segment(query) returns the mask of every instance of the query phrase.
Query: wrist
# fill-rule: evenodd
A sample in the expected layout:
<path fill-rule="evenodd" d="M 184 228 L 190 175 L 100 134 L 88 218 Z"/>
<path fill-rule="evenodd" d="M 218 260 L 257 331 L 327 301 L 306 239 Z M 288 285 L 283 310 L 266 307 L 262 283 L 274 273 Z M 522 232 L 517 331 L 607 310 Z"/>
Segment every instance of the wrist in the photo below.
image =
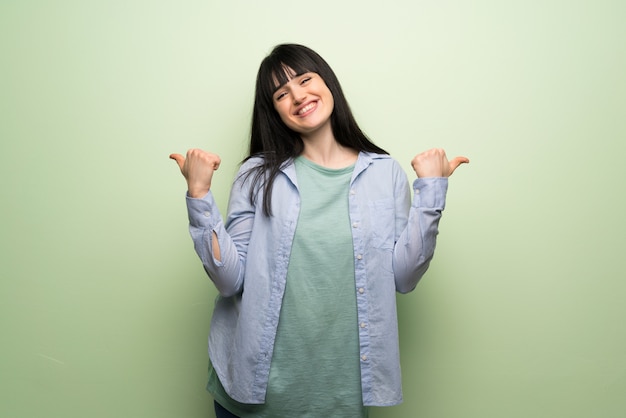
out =
<path fill-rule="evenodd" d="M 193 187 L 189 187 L 188 190 L 188 195 L 193 198 L 202 198 L 207 195 L 210 189 L 205 187 L 203 188 Z"/>

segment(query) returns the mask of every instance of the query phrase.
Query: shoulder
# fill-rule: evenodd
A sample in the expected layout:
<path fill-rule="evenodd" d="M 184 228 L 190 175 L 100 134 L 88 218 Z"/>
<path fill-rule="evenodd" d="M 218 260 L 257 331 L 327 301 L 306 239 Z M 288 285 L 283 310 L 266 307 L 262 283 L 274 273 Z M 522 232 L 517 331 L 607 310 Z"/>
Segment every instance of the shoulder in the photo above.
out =
<path fill-rule="evenodd" d="M 246 183 L 250 186 L 263 188 L 266 182 L 269 181 L 270 185 L 274 183 L 274 178 L 278 178 L 283 176 L 277 176 L 278 173 L 283 173 L 290 179 L 295 176 L 293 159 L 289 159 L 281 163 L 277 172 L 275 167 L 273 167 L 271 162 L 268 162 L 267 158 L 262 155 L 254 155 L 245 159 L 241 164 L 236 177 L 236 181 L 240 183 Z"/>
<path fill-rule="evenodd" d="M 253 156 L 248 157 L 241 163 L 239 171 L 241 172 L 245 172 L 255 168 L 263 166 L 265 159 L 264 157 L 257 155 Z"/>
<path fill-rule="evenodd" d="M 269 162 L 265 156 L 261 154 L 257 154 L 248 157 L 241 163 L 239 171 L 244 172 L 251 170 L 258 169 L 268 169 L 273 163 Z M 293 164 L 293 159 L 288 159 L 282 162 L 278 162 L 275 164 L 280 164 L 280 168 L 281 170 L 290 165 Z"/>
<path fill-rule="evenodd" d="M 374 168 L 381 169 L 385 169 L 402 170 L 401 166 L 396 159 L 391 156 L 387 154 L 381 154 L 365 152 L 361 152 L 359 155 L 359 160 L 366 165 Z"/>
<path fill-rule="evenodd" d="M 254 155 L 248 157 L 242 161 L 238 170 L 237 176 L 236 176 L 238 180 L 247 179 L 253 175 L 255 176 L 262 175 L 267 169 L 266 159 L 260 155 Z"/>
<path fill-rule="evenodd" d="M 362 153 L 359 156 L 360 171 L 362 171 L 369 184 L 380 184 L 386 187 L 405 188 L 408 183 L 408 179 L 407 172 L 401 166 L 397 160 L 388 154 Z"/>

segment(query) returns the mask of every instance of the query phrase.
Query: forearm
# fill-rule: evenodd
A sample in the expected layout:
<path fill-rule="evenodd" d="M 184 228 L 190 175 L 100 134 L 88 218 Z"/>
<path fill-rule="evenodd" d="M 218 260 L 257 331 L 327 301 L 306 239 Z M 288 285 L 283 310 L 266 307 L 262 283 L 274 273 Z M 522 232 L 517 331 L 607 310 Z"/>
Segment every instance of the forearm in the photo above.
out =
<path fill-rule="evenodd" d="M 201 260 L 205 270 L 215 285 L 220 294 L 224 296 L 231 296 L 241 291 L 243 283 L 243 264 L 237 247 L 225 228 L 220 214 L 212 195 L 209 193 L 200 199 L 187 196 L 187 204 L 189 220 L 189 228 L 196 252 Z"/>
<path fill-rule="evenodd" d="M 412 291 L 427 270 L 434 255 L 439 222 L 445 206 L 445 197 L 447 189 L 447 179 L 438 178 L 420 179 L 414 182 L 414 198 L 410 209 L 406 227 L 402 232 L 395 246 L 394 251 L 393 264 L 397 291 L 403 293 Z"/>

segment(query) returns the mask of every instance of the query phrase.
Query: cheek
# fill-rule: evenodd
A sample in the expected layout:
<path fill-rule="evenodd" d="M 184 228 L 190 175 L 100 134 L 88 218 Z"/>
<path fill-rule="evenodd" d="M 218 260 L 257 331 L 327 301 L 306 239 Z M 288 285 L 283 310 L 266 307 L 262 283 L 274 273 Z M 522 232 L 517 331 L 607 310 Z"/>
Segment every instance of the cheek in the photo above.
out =
<path fill-rule="evenodd" d="M 334 110 L 334 98 L 332 94 L 328 88 L 326 86 L 325 97 L 326 95 L 325 99 L 326 103 L 330 104 L 331 112 Z"/>
<path fill-rule="evenodd" d="M 289 109 L 287 106 L 275 106 L 275 109 L 283 123 L 289 127 L 292 128 L 292 122 L 290 118 L 290 114 Z"/>
<path fill-rule="evenodd" d="M 286 118 L 284 117 L 288 115 L 288 109 L 281 103 L 279 104 L 275 104 L 274 107 L 275 110 L 278 114 L 283 121 Z"/>

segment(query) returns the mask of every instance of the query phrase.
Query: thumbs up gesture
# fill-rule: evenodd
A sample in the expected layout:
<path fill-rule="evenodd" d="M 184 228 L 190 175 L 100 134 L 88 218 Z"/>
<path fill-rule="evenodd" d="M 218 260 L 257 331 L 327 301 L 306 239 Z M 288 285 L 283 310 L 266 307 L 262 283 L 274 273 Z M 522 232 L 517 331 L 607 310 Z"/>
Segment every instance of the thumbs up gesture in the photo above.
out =
<path fill-rule="evenodd" d="M 194 198 L 200 198 L 206 195 L 210 189 L 214 171 L 218 169 L 221 161 L 219 156 L 199 149 L 190 149 L 185 156 L 178 154 L 172 154 L 168 157 L 175 160 L 187 182 L 189 195 Z"/>
<path fill-rule="evenodd" d="M 456 169 L 462 164 L 469 163 L 469 159 L 461 156 L 453 158 L 452 160 L 448 161 L 444 150 L 435 148 L 421 153 L 415 156 L 411 162 L 411 164 L 418 177 L 450 177 Z"/>

